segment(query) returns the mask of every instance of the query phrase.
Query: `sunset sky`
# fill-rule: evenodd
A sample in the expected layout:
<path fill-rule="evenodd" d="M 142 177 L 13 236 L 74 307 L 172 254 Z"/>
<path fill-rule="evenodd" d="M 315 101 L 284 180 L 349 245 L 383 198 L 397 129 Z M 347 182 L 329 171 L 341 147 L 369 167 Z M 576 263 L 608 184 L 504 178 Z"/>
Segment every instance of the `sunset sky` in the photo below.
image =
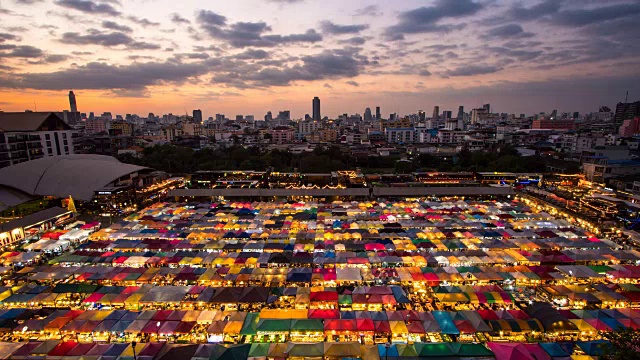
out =
<path fill-rule="evenodd" d="M 237 114 L 251 114 L 261 118 L 268 111 L 290 110 L 296 119 L 311 111 L 311 98 L 318 95 L 322 101 L 322 115 L 332 117 L 342 113 L 363 113 L 366 107 L 381 106 L 385 116 L 392 112 L 405 114 L 439 105 L 442 110 L 455 110 L 459 104 L 469 109 L 488 102 L 498 112 L 530 114 L 543 111 L 596 111 L 600 105 L 614 106 L 629 91 L 631 100 L 640 100 L 640 1 L 586 0 L 514 1 L 488 0 L 396 0 L 392 1 L 334 0 L 238 0 L 228 1 L 156 0 L 0 0 L 0 109 L 8 111 L 69 109 L 67 91 L 75 91 L 80 112 L 136 113 L 145 117 L 148 112 L 183 114 L 199 107 L 207 118 L 221 112 L 232 118 Z"/>

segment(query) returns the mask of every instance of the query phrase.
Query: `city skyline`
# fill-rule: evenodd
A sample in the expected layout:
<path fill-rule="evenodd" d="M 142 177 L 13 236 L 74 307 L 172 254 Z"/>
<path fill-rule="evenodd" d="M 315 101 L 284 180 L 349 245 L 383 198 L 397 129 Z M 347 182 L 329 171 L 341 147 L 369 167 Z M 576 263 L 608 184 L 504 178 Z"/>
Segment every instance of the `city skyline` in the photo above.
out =
<path fill-rule="evenodd" d="M 263 116 L 267 111 L 291 110 L 295 119 L 313 112 L 308 100 L 318 95 L 322 101 L 322 115 L 334 116 L 343 113 L 363 113 L 366 108 L 381 107 L 383 116 L 429 111 L 435 106 L 454 111 L 460 104 L 468 110 L 490 103 L 499 112 L 530 114 L 550 110 L 590 112 L 602 105 L 612 107 L 629 92 L 629 100 L 636 100 L 640 91 L 640 47 L 633 42 L 640 34 L 632 22 L 640 11 L 637 1 L 549 1 L 520 3 L 508 1 L 409 1 L 386 3 L 380 1 L 324 2 L 293 0 L 250 1 L 201 5 L 189 0 L 178 10 L 165 0 L 135 2 L 75 0 L 15 0 L 0 2 L 0 59 L 0 109 L 7 111 L 40 110 L 62 111 L 69 108 L 68 92 L 73 89 L 80 112 L 149 113 L 181 113 L 201 109 L 206 118 L 217 113 Z"/>

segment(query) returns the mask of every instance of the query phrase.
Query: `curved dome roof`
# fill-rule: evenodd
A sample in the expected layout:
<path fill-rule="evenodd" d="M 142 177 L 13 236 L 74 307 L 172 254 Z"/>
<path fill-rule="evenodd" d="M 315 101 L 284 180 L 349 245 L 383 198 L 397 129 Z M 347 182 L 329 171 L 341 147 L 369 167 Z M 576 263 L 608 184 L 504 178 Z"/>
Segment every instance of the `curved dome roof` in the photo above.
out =
<path fill-rule="evenodd" d="M 100 189 L 119 178 L 138 171 L 151 169 L 140 166 L 122 163 L 110 156 L 81 154 L 47 157 L 18 164 L 0 169 L 0 185 L 10 186 L 31 195 L 63 197 L 71 196 L 75 199 L 86 201 L 91 200 L 95 191 Z"/>

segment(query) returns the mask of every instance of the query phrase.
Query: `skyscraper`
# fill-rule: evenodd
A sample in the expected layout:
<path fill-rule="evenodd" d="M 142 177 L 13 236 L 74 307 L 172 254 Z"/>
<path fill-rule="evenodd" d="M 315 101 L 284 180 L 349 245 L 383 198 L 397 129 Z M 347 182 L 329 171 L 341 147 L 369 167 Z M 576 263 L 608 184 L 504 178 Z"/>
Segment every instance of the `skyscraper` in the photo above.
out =
<path fill-rule="evenodd" d="M 381 120 L 381 109 L 378 105 L 376 108 L 376 120 Z"/>
<path fill-rule="evenodd" d="M 420 122 L 424 122 L 426 119 L 426 115 L 425 111 L 421 110 L 419 110 L 418 113 L 418 115 Z"/>
<path fill-rule="evenodd" d="M 434 119 L 438 119 L 440 115 L 440 111 L 439 106 L 434 106 L 432 117 Z"/>
<path fill-rule="evenodd" d="M 457 115 L 457 119 L 460 120 L 464 118 L 464 106 L 459 106 L 458 114 Z"/>
<path fill-rule="evenodd" d="M 313 110 L 312 114 L 312 119 L 315 121 L 320 121 L 321 119 L 320 101 L 319 97 L 314 97 L 312 101 L 312 106 Z"/>
<path fill-rule="evenodd" d="M 491 112 L 491 105 L 489 104 L 485 104 L 484 103 L 483 108 L 486 112 L 488 114 L 492 113 Z"/>
<path fill-rule="evenodd" d="M 364 121 L 372 121 L 372 114 L 371 109 L 367 107 L 365 110 L 364 115 Z"/>
<path fill-rule="evenodd" d="M 70 111 L 75 113 L 75 112 L 79 111 L 77 109 L 76 99 L 74 94 L 73 91 L 69 91 L 69 97 L 70 107 Z"/>
<path fill-rule="evenodd" d="M 195 109 L 197 110 L 193 110 L 193 119 L 194 123 L 198 124 L 202 124 L 203 120 L 203 118 L 202 111 L 199 109 Z"/>

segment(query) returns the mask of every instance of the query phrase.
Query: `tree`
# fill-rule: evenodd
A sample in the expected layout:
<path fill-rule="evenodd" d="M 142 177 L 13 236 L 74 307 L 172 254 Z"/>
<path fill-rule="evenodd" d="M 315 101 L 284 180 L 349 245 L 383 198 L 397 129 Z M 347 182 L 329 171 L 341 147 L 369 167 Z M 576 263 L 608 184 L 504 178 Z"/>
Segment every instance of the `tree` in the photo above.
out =
<path fill-rule="evenodd" d="M 629 328 L 612 332 L 603 332 L 601 335 L 611 343 L 603 348 L 603 355 L 599 357 L 600 359 L 611 360 L 619 360 L 640 359 L 640 330 Z"/>

